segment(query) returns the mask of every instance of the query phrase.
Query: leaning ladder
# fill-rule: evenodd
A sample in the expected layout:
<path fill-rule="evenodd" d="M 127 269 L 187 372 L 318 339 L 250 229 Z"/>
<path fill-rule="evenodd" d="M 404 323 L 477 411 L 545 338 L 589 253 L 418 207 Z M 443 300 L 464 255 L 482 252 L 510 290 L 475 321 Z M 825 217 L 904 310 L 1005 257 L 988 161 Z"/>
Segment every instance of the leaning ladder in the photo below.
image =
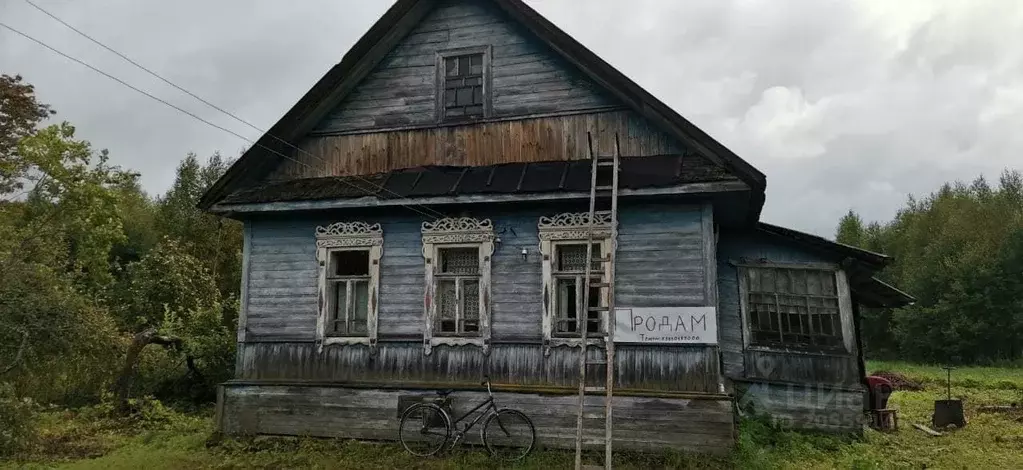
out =
<path fill-rule="evenodd" d="M 600 417 L 599 412 L 592 415 L 585 413 L 586 392 L 605 392 L 604 414 L 604 445 L 605 449 L 604 468 L 612 469 L 612 405 L 614 372 L 614 357 L 615 265 L 617 237 L 617 222 L 620 151 L 619 140 L 616 132 L 614 154 L 609 157 L 598 156 L 594 151 L 592 135 L 588 133 L 588 143 L 591 162 L 591 181 L 587 233 L 585 276 L 583 283 L 588 287 L 581 295 L 583 303 L 581 327 L 582 344 L 580 353 L 575 465 L 576 470 L 582 469 L 582 454 L 585 417 Z M 597 210 L 597 198 L 605 200 L 609 197 L 611 233 L 606 257 L 594 258 L 593 248 L 595 237 L 597 214 L 603 212 Z M 591 321 L 604 326 L 603 341 L 606 357 L 599 360 L 588 359 L 589 348 L 588 331 Z M 604 386 L 586 386 L 587 367 L 602 364 L 606 370 L 606 381 Z M 606 289 L 607 306 L 590 305 L 589 288 Z M 594 262 L 599 262 L 601 269 L 597 274 L 592 272 Z M 590 320 L 590 312 L 598 314 L 596 319 Z"/>

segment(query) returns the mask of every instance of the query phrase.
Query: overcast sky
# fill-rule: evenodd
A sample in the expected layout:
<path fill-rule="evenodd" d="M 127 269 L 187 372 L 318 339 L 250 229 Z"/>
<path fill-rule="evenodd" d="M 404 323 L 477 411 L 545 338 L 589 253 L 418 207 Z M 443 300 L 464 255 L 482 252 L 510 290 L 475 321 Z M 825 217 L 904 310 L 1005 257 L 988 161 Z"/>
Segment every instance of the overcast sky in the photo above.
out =
<path fill-rule="evenodd" d="M 1023 167 L 1023 2 L 1007 0 L 684 0 L 527 0 L 529 4 L 769 176 L 764 220 L 831 237 L 838 218 L 851 207 L 870 219 L 889 219 L 911 194 L 926 194 L 946 180 L 971 179 L 983 173 L 993 181 L 1004 167 Z M 367 0 L 231 1 L 34 0 L 58 16 L 182 86 L 265 129 L 274 123 L 368 28 L 392 2 Z M 21 74 L 37 87 L 38 95 L 98 148 L 109 148 L 115 163 L 141 171 L 144 188 L 155 194 L 167 189 L 178 161 L 187 153 L 237 155 L 246 142 L 183 115 L 0 28 L 0 73 Z M 0 0 L 0 20 L 159 96 L 254 140 L 259 133 L 203 106 L 94 45 L 19 0 Z"/>

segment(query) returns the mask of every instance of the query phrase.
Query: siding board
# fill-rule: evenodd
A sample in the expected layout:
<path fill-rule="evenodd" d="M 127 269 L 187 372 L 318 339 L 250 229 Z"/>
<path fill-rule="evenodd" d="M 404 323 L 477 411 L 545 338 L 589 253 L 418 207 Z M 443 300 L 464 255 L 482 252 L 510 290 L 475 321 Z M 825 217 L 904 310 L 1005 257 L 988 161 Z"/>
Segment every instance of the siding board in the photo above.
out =
<path fill-rule="evenodd" d="M 222 405 L 224 409 L 222 431 L 229 434 L 276 434 L 386 440 L 397 440 L 399 397 L 432 397 L 432 392 L 421 390 L 379 390 L 321 386 L 313 387 L 229 384 L 225 388 Z M 727 454 L 733 446 L 733 415 L 731 401 L 726 399 L 694 399 L 617 396 L 615 408 L 615 427 L 621 431 L 614 434 L 615 449 L 662 451 L 667 448 L 700 453 Z M 576 396 L 529 393 L 495 392 L 495 398 L 500 406 L 521 410 L 535 423 L 540 448 L 573 448 L 575 443 L 575 412 L 577 401 Z M 473 405 L 486 399 L 485 391 L 459 391 L 451 395 L 456 416 L 469 411 Z M 589 448 L 602 447 L 603 420 L 593 419 L 584 432 L 584 443 Z M 595 410 L 602 409 L 602 396 L 587 397 L 587 406 Z M 472 433 L 465 438 L 471 443 L 478 441 L 478 433 Z"/>

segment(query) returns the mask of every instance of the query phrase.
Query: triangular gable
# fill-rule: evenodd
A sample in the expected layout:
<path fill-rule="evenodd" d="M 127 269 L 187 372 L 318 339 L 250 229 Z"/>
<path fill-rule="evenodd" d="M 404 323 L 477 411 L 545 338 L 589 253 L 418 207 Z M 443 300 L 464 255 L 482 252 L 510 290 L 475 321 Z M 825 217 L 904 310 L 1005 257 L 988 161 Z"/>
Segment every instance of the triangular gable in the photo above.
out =
<path fill-rule="evenodd" d="M 291 143 L 304 136 L 343 102 L 401 40 L 407 36 L 437 5 L 437 0 L 398 0 L 345 55 L 291 110 L 251 147 L 203 197 L 199 205 L 206 210 L 233 190 L 255 181 L 280 161 L 280 154 L 291 154 L 291 147 L 281 140 Z M 765 176 L 753 167 L 668 107 L 554 25 L 520 0 L 478 0 L 492 3 L 530 32 L 568 63 L 573 65 L 588 79 L 602 87 L 608 95 L 627 106 L 702 156 L 727 169 L 749 185 L 753 191 L 753 219 L 757 218 L 763 203 Z"/>

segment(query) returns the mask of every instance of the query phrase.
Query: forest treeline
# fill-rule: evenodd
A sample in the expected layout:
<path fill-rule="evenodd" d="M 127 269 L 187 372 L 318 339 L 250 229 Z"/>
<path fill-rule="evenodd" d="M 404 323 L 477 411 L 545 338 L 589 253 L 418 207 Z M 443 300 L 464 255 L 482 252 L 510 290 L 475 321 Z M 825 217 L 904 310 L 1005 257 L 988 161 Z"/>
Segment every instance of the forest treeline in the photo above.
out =
<path fill-rule="evenodd" d="M 73 124 L 57 121 L 53 108 L 38 102 L 33 88 L 20 77 L 0 75 L 0 428 L 0 453 L 12 447 L 21 419 L 33 403 L 51 403 L 71 406 L 107 402 L 119 413 L 130 413 L 136 398 L 152 396 L 188 403 L 204 403 L 212 399 L 216 383 L 229 379 L 233 366 L 241 264 L 241 224 L 204 213 L 195 207 L 199 197 L 230 165 L 217 154 L 204 161 L 190 154 L 179 163 L 173 184 L 164 194 L 150 195 L 141 189 L 138 174 L 110 164 L 107 151 L 97 150 L 76 135 Z"/>
<path fill-rule="evenodd" d="M 864 309 L 861 325 L 867 356 L 874 358 L 896 358 L 921 362 L 966 364 L 1019 363 L 1023 358 L 1023 175 L 1017 170 L 1005 170 L 994 184 L 981 177 L 970 183 L 949 183 L 921 199 L 911 197 L 890 222 L 866 222 L 852 210 L 839 221 L 836 241 L 892 256 L 895 260 L 879 276 L 918 299 L 914 305 L 898 309 Z"/>

